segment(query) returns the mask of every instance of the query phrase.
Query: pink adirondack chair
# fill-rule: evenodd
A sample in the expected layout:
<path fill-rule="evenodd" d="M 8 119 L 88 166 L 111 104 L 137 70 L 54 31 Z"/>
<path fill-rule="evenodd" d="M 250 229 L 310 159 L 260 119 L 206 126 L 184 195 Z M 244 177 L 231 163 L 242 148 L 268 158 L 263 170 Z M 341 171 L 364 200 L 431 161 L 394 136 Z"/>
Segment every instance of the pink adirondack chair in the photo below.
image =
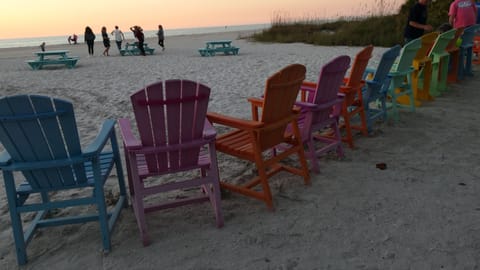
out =
<path fill-rule="evenodd" d="M 128 119 L 119 119 L 119 123 L 124 145 L 131 200 L 144 246 L 149 244 L 145 214 L 153 211 L 206 201 L 210 201 L 215 213 L 217 227 L 222 227 L 224 222 L 220 204 L 220 190 L 215 143 L 216 132 L 206 118 L 210 89 L 206 86 L 189 80 L 168 80 L 164 82 L 157 82 L 142 89 L 130 96 L 140 137 L 140 141 L 135 137 Z M 201 187 L 200 192 L 194 196 L 177 195 L 178 199 L 167 199 L 147 204 L 144 200 L 147 196 L 174 190 L 192 189 L 192 187 Z M 174 181 L 159 181 L 151 178 L 190 170 L 189 179 L 179 179 L 175 177 Z"/>
<path fill-rule="evenodd" d="M 350 57 L 344 55 L 335 58 L 323 66 L 320 71 L 318 82 L 314 84 L 307 82 L 302 85 L 301 91 L 307 94 L 302 94 L 302 101 L 296 102 L 297 106 L 301 107 L 301 114 L 299 118 L 299 126 L 303 142 L 307 147 L 306 155 L 310 160 L 313 172 L 319 173 L 317 157 L 325 154 L 330 151 L 335 150 L 340 157 L 344 155 L 341 136 L 338 123 L 341 112 L 344 94 L 339 94 L 340 87 L 343 83 L 344 76 L 349 67 L 350 61 Z M 321 148 L 316 149 L 315 144 L 319 140 L 322 144 Z"/>

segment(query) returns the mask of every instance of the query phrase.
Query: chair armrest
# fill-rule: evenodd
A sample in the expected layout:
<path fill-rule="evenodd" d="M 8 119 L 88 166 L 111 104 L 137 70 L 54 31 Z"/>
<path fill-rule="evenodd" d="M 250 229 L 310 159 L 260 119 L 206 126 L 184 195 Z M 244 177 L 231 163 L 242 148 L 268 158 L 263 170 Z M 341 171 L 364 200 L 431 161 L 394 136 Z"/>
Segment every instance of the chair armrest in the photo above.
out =
<path fill-rule="evenodd" d="M 110 137 L 111 133 L 115 131 L 114 130 L 115 121 L 111 119 L 106 119 L 108 120 L 105 120 L 100 131 L 97 136 L 91 144 L 87 146 L 84 152 L 83 151 L 84 156 L 88 157 L 95 156 L 99 155 L 101 151 L 104 147 Z"/>
<path fill-rule="evenodd" d="M 208 119 L 205 119 L 203 133 L 203 138 L 207 140 L 210 140 L 215 138 L 216 136 L 216 131 L 215 129 Z"/>
<path fill-rule="evenodd" d="M 264 99 L 262 98 L 254 97 L 250 97 L 246 99 L 252 104 L 250 105 L 258 107 L 263 107 L 263 105 Z"/>
<path fill-rule="evenodd" d="M 249 97 L 248 100 L 251 104 L 251 108 L 252 118 L 253 121 L 258 121 L 259 119 L 259 108 L 263 108 L 263 101 L 264 103 L 263 95 L 261 98 L 253 97 Z"/>
<path fill-rule="evenodd" d="M 125 147 L 132 150 L 139 149 L 143 146 L 141 143 L 133 134 L 129 120 L 125 118 L 122 118 L 118 120 L 120 131 Z"/>
<path fill-rule="evenodd" d="M 314 82 L 304 81 L 301 86 L 300 89 L 300 100 L 305 102 L 310 94 L 315 92 L 317 88 L 317 83 Z M 307 95 L 308 92 L 308 97 Z"/>
<path fill-rule="evenodd" d="M 350 93 L 352 91 L 352 87 L 344 85 L 341 85 L 339 91 L 341 93 Z"/>
<path fill-rule="evenodd" d="M 208 120 L 212 123 L 216 123 L 222 125 L 240 129 L 255 129 L 263 126 L 263 123 L 257 121 L 247 120 L 237 118 L 220 114 L 219 113 L 211 112 L 207 112 L 207 116 Z"/>
<path fill-rule="evenodd" d="M 0 153 L 0 166 L 6 166 L 10 164 L 11 158 L 10 154 L 6 151 L 4 151 Z"/>
<path fill-rule="evenodd" d="M 372 68 L 366 68 L 363 75 L 363 78 L 367 80 L 367 79 L 369 80 L 373 79 L 374 76 L 376 72 L 376 69 Z"/>

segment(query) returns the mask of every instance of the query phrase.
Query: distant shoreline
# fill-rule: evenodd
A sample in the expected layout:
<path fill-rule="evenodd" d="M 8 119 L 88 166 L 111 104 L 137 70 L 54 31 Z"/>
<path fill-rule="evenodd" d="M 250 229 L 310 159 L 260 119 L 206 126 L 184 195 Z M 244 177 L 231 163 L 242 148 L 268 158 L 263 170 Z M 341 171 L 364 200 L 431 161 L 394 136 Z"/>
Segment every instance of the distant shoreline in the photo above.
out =
<path fill-rule="evenodd" d="M 266 28 L 270 27 L 270 23 L 265 23 L 263 24 L 259 24 L 239 25 L 206 27 L 190 28 L 165 29 L 165 36 L 168 37 L 189 35 L 196 34 L 204 34 L 228 32 L 245 31 L 266 29 Z M 51 45 L 69 45 L 67 39 L 69 34 L 58 36 L 32 37 L 5 39 L 0 39 L 0 49 L 8 48 L 29 47 L 34 47 L 44 42 Z M 146 38 L 155 38 L 157 30 L 145 30 L 144 33 Z M 125 35 L 126 39 L 133 39 L 133 35 L 129 29 L 122 29 Z M 83 33 L 77 33 L 79 43 L 83 43 Z M 101 41 L 101 34 L 96 32 L 97 41 Z M 112 30 L 107 28 L 107 32 Z M 110 36 L 111 40 L 114 36 Z"/>

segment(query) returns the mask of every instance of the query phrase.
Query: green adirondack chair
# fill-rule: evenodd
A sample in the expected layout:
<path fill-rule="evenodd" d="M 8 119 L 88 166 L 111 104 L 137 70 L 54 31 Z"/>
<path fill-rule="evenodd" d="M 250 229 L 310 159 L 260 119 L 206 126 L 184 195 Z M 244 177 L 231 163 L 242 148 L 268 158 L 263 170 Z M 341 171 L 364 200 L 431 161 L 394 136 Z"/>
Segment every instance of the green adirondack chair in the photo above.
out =
<path fill-rule="evenodd" d="M 430 51 L 429 56 L 432 60 L 432 75 L 430 89 L 429 93 L 433 96 L 439 96 L 443 92 L 447 90 L 447 85 L 448 67 L 449 63 L 450 55 L 446 50 L 448 45 L 455 35 L 456 29 L 452 29 L 439 35 L 435 43 Z"/>

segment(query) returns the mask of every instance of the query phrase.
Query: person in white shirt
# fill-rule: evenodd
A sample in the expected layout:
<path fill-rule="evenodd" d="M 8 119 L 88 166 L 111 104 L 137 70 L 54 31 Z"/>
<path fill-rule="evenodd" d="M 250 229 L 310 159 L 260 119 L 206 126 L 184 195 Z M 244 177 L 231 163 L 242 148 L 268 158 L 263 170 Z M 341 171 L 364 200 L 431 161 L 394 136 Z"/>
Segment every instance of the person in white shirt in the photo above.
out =
<path fill-rule="evenodd" d="M 121 50 L 121 46 L 124 39 L 125 41 L 124 33 L 120 30 L 118 26 L 115 26 L 115 30 L 112 31 L 111 34 L 114 35 L 116 44 L 119 51 Z"/>

